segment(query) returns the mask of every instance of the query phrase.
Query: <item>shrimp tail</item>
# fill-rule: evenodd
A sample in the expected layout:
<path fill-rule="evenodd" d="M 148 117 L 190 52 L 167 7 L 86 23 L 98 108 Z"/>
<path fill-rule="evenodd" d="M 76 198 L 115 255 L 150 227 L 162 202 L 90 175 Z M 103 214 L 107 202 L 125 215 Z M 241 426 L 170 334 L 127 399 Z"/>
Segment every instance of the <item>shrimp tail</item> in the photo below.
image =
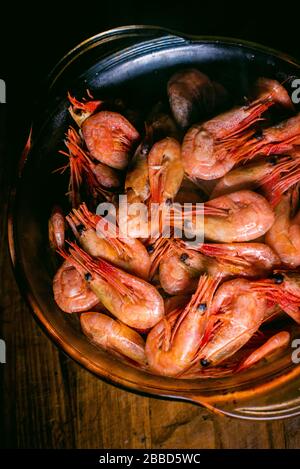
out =
<path fill-rule="evenodd" d="M 285 331 L 280 331 L 282 332 L 277 333 L 267 340 L 265 343 L 255 350 L 245 359 L 239 364 L 235 370 L 235 372 L 240 372 L 245 370 L 254 365 L 264 358 L 269 356 L 279 350 L 287 347 L 290 341 L 291 337 L 289 333 Z"/>

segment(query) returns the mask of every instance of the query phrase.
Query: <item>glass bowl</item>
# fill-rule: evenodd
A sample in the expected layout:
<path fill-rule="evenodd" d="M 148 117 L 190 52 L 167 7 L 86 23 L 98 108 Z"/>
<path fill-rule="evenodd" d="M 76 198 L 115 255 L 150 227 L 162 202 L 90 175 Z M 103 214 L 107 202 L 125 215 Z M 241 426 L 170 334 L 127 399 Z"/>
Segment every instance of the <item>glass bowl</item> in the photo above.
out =
<path fill-rule="evenodd" d="M 59 62 L 50 75 L 44 90 L 38 98 L 33 118 L 30 150 L 21 157 L 15 184 L 12 189 L 8 224 L 10 253 L 19 285 L 30 305 L 35 317 L 58 347 L 91 372 L 105 380 L 132 391 L 151 395 L 185 400 L 206 406 L 216 411 L 239 418 L 264 420 L 288 417 L 300 414 L 300 366 L 291 362 L 292 349 L 287 350 L 272 360 L 264 361 L 254 368 L 239 374 L 220 379 L 205 379 L 181 380 L 153 375 L 122 362 L 92 345 L 81 332 L 77 315 L 65 315 L 54 302 L 52 291 L 52 279 L 57 267 L 55 260 L 48 247 L 47 221 L 53 204 L 63 202 L 67 179 L 52 171 L 64 163 L 57 151 L 61 147 L 65 132 L 70 122 L 66 95 L 68 90 L 77 97 L 84 96 L 87 88 L 98 96 L 112 95 L 129 97 L 131 101 L 147 106 L 159 98 L 165 90 L 166 83 L 171 74 L 183 67 L 195 66 L 222 82 L 234 96 L 241 96 L 256 76 L 268 76 L 283 81 L 288 77 L 299 75 L 300 65 L 293 59 L 281 53 L 255 44 L 233 39 L 210 37 L 191 37 L 157 27 L 141 26 L 127 26 L 101 33 L 85 41 L 71 51 Z M 292 325 L 293 337 L 300 337 L 299 327 Z"/>

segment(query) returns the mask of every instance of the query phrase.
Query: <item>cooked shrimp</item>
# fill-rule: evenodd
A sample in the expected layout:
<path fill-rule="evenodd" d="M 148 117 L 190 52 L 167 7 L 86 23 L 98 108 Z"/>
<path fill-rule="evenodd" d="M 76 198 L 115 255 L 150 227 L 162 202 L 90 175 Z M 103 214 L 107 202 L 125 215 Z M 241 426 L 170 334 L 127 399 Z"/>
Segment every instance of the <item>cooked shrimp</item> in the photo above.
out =
<path fill-rule="evenodd" d="M 261 186 L 267 198 L 272 206 L 274 207 L 281 201 L 282 195 L 286 193 L 289 189 L 294 190 L 300 182 L 300 157 L 295 160 L 291 160 L 286 162 L 281 165 L 285 167 L 284 171 L 280 174 L 271 173 L 265 176 L 261 181 Z"/>
<path fill-rule="evenodd" d="M 238 167 L 230 171 L 218 181 L 210 197 L 213 198 L 243 189 L 251 189 L 249 190 L 260 189 L 273 207 L 276 206 L 282 195 L 290 188 L 296 185 L 300 180 L 300 163 L 299 152 L 292 152 L 292 156 L 286 156 L 282 157 L 274 155 L 267 158 Z"/>
<path fill-rule="evenodd" d="M 69 254 L 60 250 L 60 254 L 71 263 L 85 280 L 90 288 L 95 294 L 109 312 L 121 321 L 129 326 L 139 330 L 146 330 L 152 327 L 164 317 L 164 306 L 163 299 L 154 286 L 139 278 L 125 272 L 102 259 L 94 259 L 74 243 L 70 243 L 71 248 Z"/>
<path fill-rule="evenodd" d="M 264 129 L 261 133 L 250 139 L 243 145 L 242 144 L 236 154 L 236 163 L 250 159 L 259 154 L 266 156 L 276 154 L 285 154 L 295 150 L 296 146 L 300 144 L 300 114 L 297 115 L 279 123 L 275 126 Z"/>
<path fill-rule="evenodd" d="M 271 337 L 261 346 L 253 352 L 245 359 L 241 362 L 235 372 L 243 371 L 254 365 L 264 358 L 268 357 L 272 354 L 281 350 L 289 345 L 291 338 L 290 333 L 286 331 L 282 331 L 277 333 Z"/>
<path fill-rule="evenodd" d="M 173 114 L 177 122 L 182 128 L 186 128 L 198 121 L 212 114 L 218 110 L 224 107 L 228 100 L 228 95 L 223 86 L 218 83 L 211 81 L 207 76 L 196 69 L 185 69 L 174 74 L 170 79 L 167 86 L 170 105 Z"/>
<path fill-rule="evenodd" d="M 206 244 L 201 245 L 197 248 L 198 252 L 192 249 L 188 249 L 180 242 L 173 241 L 170 245 L 168 252 L 162 254 L 159 266 L 159 277 L 162 288 L 169 294 L 180 294 L 193 292 L 196 288 L 199 276 L 204 273 L 214 276 L 219 275 L 223 278 L 228 278 L 237 276 L 250 277 L 258 277 L 264 275 L 280 264 L 280 260 L 270 247 L 262 243 Z"/>
<path fill-rule="evenodd" d="M 167 253 L 164 254 L 159 263 L 159 279 L 161 286 L 165 292 L 171 295 L 175 295 L 192 293 L 196 290 L 201 273 L 208 273 L 209 269 L 210 259 L 195 251 L 185 249 L 180 247 L 173 243 Z"/>
<path fill-rule="evenodd" d="M 119 321 L 109 317 L 107 315 L 97 312 L 86 312 L 80 315 L 80 321 L 83 332 L 93 343 L 101 348 L 119 356 L 128 358 L 143 367 L 146 365 L 145 350 L 145 344 L 143 339 L 139 333 Z"/>
<path fill-rule="evenodd" d="M 150 370 L 160 375 L 175 376 L 182 372 L 189 367 L 197 355 L 200 346 L 204 336 L 210 312 L 211 303 L 214 292 L 218 283 L 218 279 L 212 279 L 205 275 L 200 278 L 197 290 L 187 305 L 183 308 L 177 308 L 168 314 L 164 320 L 159 322 L 150 332 L 147 337 L 145 351 Z"/>
<path fill-rule="evenodd" d="M 217 365 L 234 354 L 247 343 L 263 322 L 267 308 L 267 300 L 257 293 L 252 290 L 250 281 L 243 279 L 236 279 L 225 282 L 220 286 L 215 294 L 212 305 L 211 330 L 207 336 L 206 343 L 201 349 L 199 353 L 200 364 L 204 367 Z"/>
<path fill-rule="evenodd" d="M 65 241 L 65 218 L 63 212 L 61 208 L 57 206 L 55 206 L 52 211 L 48 224 L 49 241 L 51 248 L 55 250 L 59 248 L 63 248 Z"/>
<path fill-rule="evenodd" d="M 286 105 L 290 100 L 286 90 L 275 81 L 266 79 L 266 87 L 262 88 L 260 96 L 246 107 L 232 109 L 204 123 L 197 124 L 189 129 L 184 138 L 182 148 L 182 157 L 185 170 L 189 177 L 203 179 L 207 180 L 214 179 L 224 176 L 246 153 L 246 149 L 248 149 L 248 139 L 256 133 L 252 128 L 254 124 L 260 120 L 263 113 L 274 104 L 279 103 Z"/>
<path fill-rule="evenodd" d="M 73 207 L 77 207 L 80 203 L 82 189 L 85 189 L 85 192 L 91 196 L 93 200 L 97 200 L 97 196 L 103 196 L 106 200 L 111 200 L 112 195 L 106 188 L 117 188 L 120 184 L 119 176 L 116 171 L 109 167 L 100 163 L 95 164 L 89 155 L 83 150 L 81 137 L 79 135 L 71 126 L 66 135 L 65 144 L 69 152 L 66 152 L 61 150 L 60 153 L 68 157 L 69 161 L 67 165 L 58 169 L 64 171 L 68 166 L 70 170 L 69 193 L 70 201 Z"/>
<path fill-rule="evenodd" d="M 129 165 L 128 170 L 126 174 L 125 188 L 127 195 L 131 190 L 137 198 L 138 197 L 141 203 L 145 202 L 150 196 L 150 189 L 148 167 L 148 154 L 150 150 L 150 145 L 147 140 L 143 140 L 137 149 Z"/>
<path fill-rule="evenodd" d="M 274 221 L 274 214 L 271 207 L 265 198 L 258 194 L 247 190 L 242 190 L 237 192 L 221 196 L 206 203 L 206 207 L 209 207 L 228 210 L 228 216 L 217 216 L 205 215 L 204 220 L 204 234 L 207 239 L 220 242 L 226 243 L 250 241 L 255 239 L 264 234 L 270 229 Z"/>
<path fill-rule="evenodd" d="M 258 280 L 252 283 L 252 290 L 260 294 L 270 302 L 275 305 L 279 305 L 283 311 L 287 313 L 290 317 L 300 324 L 300 272 L 282 271 L 275 271 L 272 277 L 268 279 Z"/>
<path fill-rule="evenodd" d="M 126 118 L 120 114 L 113 112 L 105 111 L 102 111 L 89 117 L 82 123 L 82 132 L 84 140 L 91 155 L 99 161 L 115 169 L 123 169 L 127 166 L 130 154 L 134 146 L 137 142 L 139 138 L 139 134 Z"/>
<path fill-rule="evenodd" d="M 182 164 L 180 144 L 173 138 L 168 137 L 158 142 L 152 147 L 148 157 L 149 178 L 150 184 L 151 202 L 158 203 L 162 203 L 169 199 L 174 199 L 182 183 L 184 172 Z"/>
<path fill-rule="evenodd" d="M 118 233 L 110 232 L 110 224 L 97 215 L 90 212 L 84 203 L 76 210 L 74 209 L 66 218 L 74 234 L 87 253 L 95 257 L 100 257 L 123 269 L 128 272 L 143 278 L 147 279 L 149 274 L 150 264 L 150 258 L 146 248 L 138 239 L 125 237 Z"/>
<path fill-rule="evenodd" d="M 280 202 L 275 208 L 275 219 L 274 223 L 266 235 L 265 239 L 267 244 L 271 246 L 281 259 L 282 263 L 288 267 L 293 268 L 300 266 L 300 210 L 295 216 L 291 216 L 293 211 L 291 204 L 292 193 L 290 190 L 288 193 L 283 195 Z"/>
<path fill-rule="evenodd" d="M 264 274 L 280 264 L 280 259 L 274 251 L 266 244 L 257 242 L 253 242 L 251 243 L 238 243 L 216 244 L 203 244 L 199 246 L 198 251 L 207 256 L 214 257 L 217 262 L 220 263 L 220 267 L 224 266 L 229 273 L 231 268 L 231 275 L 259 276 Z"/>
<path fill-rule="evenodd" d="M 139 157 L 137 166 L 135 166 L 135 170 L 126 181 L 128 205 L 134 208 L 134 204 L 138 203 L 137 210 L 131 210 L 130 214 L 125 214 L 126 219 L 124 219 L 122 213 L 119 222 L 121 226 L 126 223 L 128 231 L 131 237 L 147 238 L 152 235 L 153 239 L 162 233 L 162 226 L 170 210 L 166 206 L 176 195 L 180 187 L 184 173 L 181 160 L 180 144 L 173 138 L 168 137 L 154 144 L 149 153 L 147 159 L 143 157 Z M 140 176 L 141 185 L 137 182 L 132 182 L 132 177 Z M 141 208 L 146 210 L 141 213 Z"/>
<path fill-rule="evenodd" d="M 174 122 L 169 115 L 162 112 L 160 102 L 152 111 L 145 124 L 146 130 L 145 136 L 136 151 L 130 163 L 126 174 L 125 189 L 126 191 L 133 190 L 136 196 L 140 198 L 141 202 L 145 202 L 150 197 L 150 189 L 148 165 L 148 156 L 153 145 L 158 141 L 166 137 L 178 138 L 178 130 Z"/>
<path fill-rule="evenodd" d="M 65 261 L 58 270 L 53 280 L 53 286 L 54 298 L 57 304 L 63 311 L 67 313 L 82 312 L 94 307 L 100 302 L 97 296 L 92 291 L 73 265 L 69 261 Z"/>
<path fill-rule="evenodd" d="M 83 143 L 78 133 L 74 129 L 70 129 L 66 143 L 69 150 L 73 157 L 77 157 L 79 161 L 85 161 L 84 169 L 86 173 L 87 180 L 88 186 L 95 185 L 95 189 L 97 190 L 97 184 L 105 188 L 116 188 L 120 186 L 120 178 L 118 172 L 114 169 L 106 165 L 99 162 L 95 163 L 90 156 L 82 147 Z M 94 177 L 93 179 L 92 174 Z"/>

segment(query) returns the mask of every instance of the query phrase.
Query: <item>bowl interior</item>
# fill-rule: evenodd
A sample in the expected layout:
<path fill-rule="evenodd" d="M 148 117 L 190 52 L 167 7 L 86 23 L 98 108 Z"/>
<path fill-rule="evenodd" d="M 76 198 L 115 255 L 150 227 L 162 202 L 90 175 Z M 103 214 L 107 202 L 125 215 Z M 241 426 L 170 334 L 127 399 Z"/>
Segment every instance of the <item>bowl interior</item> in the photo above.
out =
<path fill-rule="evenodd" d="M 178 380 L 150 375 L 118 360 L 93 346 L 81 332 L 77 316 L 62 313 L 53 300 L 52 281 L 58 263 L 48 248 L 47 221 L 53 205 L 58 203 L 68 210 L 65 195 L 68 181 L 67 174 L 61 175 L 52 171 L 66 164 L 65 158 L 57 152 L 63 148 L 64 134 L 71 123 L 66 96 L 68 90 L 77 97 L 84 96 L 87 88 L 97 97 L 113 96 L 125 98 L 130 105 L 145 110 L 158 101 L 166 99 L 166 83 L 173 72 L 184 67 L 194 66 L 225 85 L 235 100 L 241 100 L 257 76 L 267 76 L 283 81 L 299 73 L 299 66 L 285 58 L 268 51 L 250 46 L 213 40 L 192 40 L 167 36 L 139 42 L 133 45 L 123 44 L 123 49 L 109 54 L 103 52 L 95 45 L 89 48 L 87 43 L 80 59 L 61 74 L 55 85 L 40 103 L 40 109 L 33 126 L 33 145 L 18 182 L 13 212 L 14 248 L 19 268 L 21 286 L 29 298 L 33 310 L 53 339 L 70 355 L 93 372 L 116 383 L 138 390 L 169 396 L 187 397 L 196 394 L 207 396 L 224 396 L 230 392 L 251 389 L 254 384 L 264 383 L 283 374 L 291 367 L 289 351 L 242 374 L 221 379 L 189 380 Z M 296 335 L 299 329 L 287 323 Z"/>

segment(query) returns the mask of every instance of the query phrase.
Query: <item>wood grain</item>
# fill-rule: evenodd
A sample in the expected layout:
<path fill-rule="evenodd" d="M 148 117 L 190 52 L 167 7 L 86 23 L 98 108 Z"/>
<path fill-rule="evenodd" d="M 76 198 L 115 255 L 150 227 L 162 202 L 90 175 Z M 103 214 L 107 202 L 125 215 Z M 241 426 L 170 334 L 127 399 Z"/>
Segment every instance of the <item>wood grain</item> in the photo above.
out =
<path fill-rule="evenodd" d="M 5 213 L 7 205 L 7 175 L 11 164 L 4 167 L 4 153 L 2 147 L 1 156 L 1 213 L 0 302 L 0 338 L 5 339 L 7 346 L 7 363 L 0 366 L 0 447 L 16 448 L 182 448 L 300 448 L 300 417 L 272 423 L 256 422 L 246 422 L 213 415 L 207 410 L 191 404 L 144 397 L 127 392 L 105 383 L 90 374 L 57 350 L 47 337 L 42 333 L 20 295 L 12 273 L 6 245 Z"/>

